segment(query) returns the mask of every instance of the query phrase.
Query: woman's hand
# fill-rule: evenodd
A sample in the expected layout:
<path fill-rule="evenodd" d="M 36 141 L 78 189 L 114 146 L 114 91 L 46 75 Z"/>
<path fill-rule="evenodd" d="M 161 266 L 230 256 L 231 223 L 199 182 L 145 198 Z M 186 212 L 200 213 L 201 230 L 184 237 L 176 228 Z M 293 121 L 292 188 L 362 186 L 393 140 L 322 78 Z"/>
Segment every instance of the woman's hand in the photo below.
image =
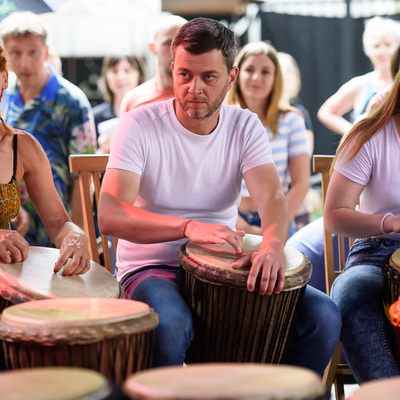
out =
<path fill-rule="evenodd" d="M 21 262 L 25 260 L 28 256 L 29 246 L 28 242 L 15 230 L 10 230 L 0 229 L 0 261 L 7 264 L 10 263 Z"/>
<path fill-rule="evenodd" d="M 88 240 L 85 234 L 80 229 L 76 227 L 78 229 L 71 229 L 63 240 L 60 249 L 60 256 L 55 265 L 54 272 L 57 273 L 67 262 L 70 258 L 72 260 L 62 273 L 65 276 L 84 274 L 90 269 L 90 260 L 88 250 Z"/>

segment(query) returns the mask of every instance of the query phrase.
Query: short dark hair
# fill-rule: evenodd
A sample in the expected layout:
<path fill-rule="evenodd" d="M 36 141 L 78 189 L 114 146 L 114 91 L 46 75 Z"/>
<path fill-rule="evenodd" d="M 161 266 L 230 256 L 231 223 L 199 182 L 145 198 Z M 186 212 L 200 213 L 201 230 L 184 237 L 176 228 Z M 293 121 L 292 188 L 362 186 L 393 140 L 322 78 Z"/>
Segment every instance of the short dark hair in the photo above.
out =
<path fill-rule="evenodd" d="M 178 46 L 182 46 L 187 51 L 193 54 L 203 54 L 216 49 L 222 51 L 225 64 L 229 72 L 232 69 L 237 51 L 236 39 L 234 33 L 228 28 L 221 23 L 212 19 L 200 17 L 192 20 L 183 25 L 176 34 L 171 45 L 172 57 L 174 61 L 175 50 Z"/>

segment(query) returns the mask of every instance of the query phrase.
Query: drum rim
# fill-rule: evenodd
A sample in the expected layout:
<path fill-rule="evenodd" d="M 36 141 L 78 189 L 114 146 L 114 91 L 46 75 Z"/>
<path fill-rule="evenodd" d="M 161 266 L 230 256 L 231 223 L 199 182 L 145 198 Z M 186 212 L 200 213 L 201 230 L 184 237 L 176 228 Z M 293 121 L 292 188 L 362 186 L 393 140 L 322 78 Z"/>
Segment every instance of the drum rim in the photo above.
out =
<path fill-rule="evenodd" d="M 193 242 L 188 241 L 181 246 L 179 254 L 179 260 L 181 266 L 185 272 L 191 274 L 201 281 L 220 286 L 225 285 L 243 290 L 247 290 L 247 280 L 249 272 L 248 270 L 237 270 L 229 269 L 232 275 L 228 276 L 224 269 L 219 267 L 214 267 L 204 263 L 200 264 L 198 260 L 193 260 L 187 250 L 187 246 Z M 312 266 L 310 261 L 306 255 L 292 246 L 288 246 L 303 255 L 303 262 L 300 266 L 293 269 L 285 276 L 285 281 L 283 291 L 288 291 L 298 289 L 304 287 L 308 282 L 311 276 L 312 270 Z M 257 279 L 255 292 L 259 286 L 260 274 Z M 302 274 L 297 273 L 302 270 Z"/>

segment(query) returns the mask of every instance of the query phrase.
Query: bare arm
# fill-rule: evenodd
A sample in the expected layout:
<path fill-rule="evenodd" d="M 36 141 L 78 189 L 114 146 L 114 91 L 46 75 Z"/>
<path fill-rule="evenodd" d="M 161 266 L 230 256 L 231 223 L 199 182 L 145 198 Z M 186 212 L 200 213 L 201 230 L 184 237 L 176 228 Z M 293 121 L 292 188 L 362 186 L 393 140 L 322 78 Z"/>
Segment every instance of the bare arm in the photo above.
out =
<path fill-rule="evenodd" d="M 247 285 L 250 291 L 254 290 L 257 277 L 261 269 L 261 280 L 259 294 L 266 294 L 279 293 L 282 289 L 284 284 L 286 263 L 284 252 L 284 247 L 287 238 L 289 225 L 289 216 L 287 203 L 280 184 L 278 173 L 274 164 L 266 164 L 251 169 L 243 175 L 251 196 L 261 218 L 263 234 L 263 239 L 259 250 L 250 254 L 249 256 L 244 257 L 232 264 L 232 268 L 240 268 L 245 265 L 250 263 L 251 267 Z"/>
<path fill-rule="evenodd" d="M 108 169 L 103 180 L 98 211 L 99 219 L 99 226 L 102 233 L 137 243 L 156 243 L 177 240 L 186 237 L 197 244 L 212 243 L 219 244 L 230 243 L 237 253 L 242 252 L 242 239 L 245 233 L 233 231 L 227 226 L 192 221 L 187 224 L 188 219 L 173 216 L 156 214 L 139 208 L 133 205 L 138 194 L 140 183 L 140 176 L 127 170 Z M 186 225 L 185 234 L 184 229 Z"/>
<path fill-rule="evenodd" d="M 298 156 L 289 159 L 289 169 L 291 180 L 291 186 L 289 191 L 286 195 L 286 199 L 288 204 L 289 212 L 289 217 L 291 221 L 296 216 L 299 209 L 307 193 L 309 188 L 310 170 L 310 157 L 306 154 Z"/>
<path fill-rule="evenodd" d="M 350 237 L 360 238 L 374 236 L 382 234 L 381 229 L 382 214 L 368 214 L 359 212 L 355 210 L 356 205 L 364 186 L 356 183 L 350 180 L 336 171 L 333 174 L 329 184 L 324 211 L 324 218 L 326 229 L 331 232 Z M 400 232 L 400 216 L 388 216 L 384 222 L 384 230 L 386 233 L 393 232 Z"/>
<path fill-rule="evenodd" d="M 353 109 L 357 97 L 360 91 L 360 77 L 356 77 L 351 80 L 340 87 L 338 91 L 326 100 L 320 108 L 317 115 L 320 121 L 329 129 L 341 135 L 345 134 L 352 128 L 352 124 L 344 118 L 342 116 Z"/>
<path fill-rule="evenodd" d="M 71 258 L 71 264 L 63 271 L 63 275 L 84 274 L 90 267 L 90 261 L 87 246 L 88 242 L 87 238 L 83 232 L 79 227 L 72 223 L 56 190 L 53 181 L 50 165 L 46 155 L 38 142 L 31 135 L 25 134 L 21 136 L 21 149 L 24 168 L 24 177 L 30 198 L 45 226 L 51 239 L 60 250 L 60 257 L 55 266 L 54 271 L 57 272 L 63 267 L 69 258 Z"/>

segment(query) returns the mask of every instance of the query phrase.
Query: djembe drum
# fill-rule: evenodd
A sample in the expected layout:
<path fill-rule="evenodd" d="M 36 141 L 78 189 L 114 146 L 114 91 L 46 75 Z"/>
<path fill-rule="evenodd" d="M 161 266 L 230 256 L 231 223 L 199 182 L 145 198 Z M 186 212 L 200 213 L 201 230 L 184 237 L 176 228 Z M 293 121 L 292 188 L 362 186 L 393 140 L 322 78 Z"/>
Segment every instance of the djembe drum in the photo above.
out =
<path fill-rule="evenodd" d="M 192 312 L 195 336 L 187 355 L 187 362 L 245 362 L 280 363 L 297 307 L 302 297 L 312 269 L 309 261 L 301 252 L 290 246 L 285 246 L 285 254 L 287 263 L 284 288 L 281 293 L 262 296 L 255 291 L 250 293 L 247 289 L 247 280 L 250 267 L 234 270 L 229 266 L 238 258 L 230 245 L 199 245 L 189 242 L 182 246 L 180 254 L 180 263 L 184 270 L 183 296 Z M 244 253 L 253 251 L 259 247 L 262 237 L 254 235 L 245 235 L 244 240 Z"/>
<path fill-rule="evenodd" d="M 400 248 L 393 253 L 385 259 L 383 267 L 384 279 L 384 301 L 388 307 L 392 304 L 397 301 L 400 295 Z"/>
<path fill-rule="evenodd" d="M 19 304 L 27 301 L 63 297 L 93 297 L 116 298 L 123 297 L 123 292 L 118 283 L 111 273 L 98 264 L 92 261 L 90 270 L 86 273 L 82 275 L 66 276 L 62 276 L 62 271 L 55 274 L 53 270 L 60 253 L 58 249 L 39 247 L 30 247 L 28 257 L 24 262 L 9 264 L 0 263 L 0 312 L 5 308 L 13 304 Z"/>
<path fill-rule="evenodd" d="M 121 400 L 125 398 L 122 394 L 120 388 L 116 385 L 111 383 L 102 375 L 95 371 L 81 368 L 65 367 L 45 367 L 43 368 L 34 368 L 2 372 L 0 375 L 0 398 L 3 400 L 56 400 Z"/>
<path fill-rule="evenodd" d="M 132 399 L 145 400 L 234 400 L 327 400 L 331 397 L 322 384 L 318 375 L 313 371 L 303 368 L 279 365 L 264 365 L 248 363 L 244 364 L 238 363 L 217 363 L 213 364 L 206 364 L 172 367 L 158 368 L 134 374 L 127 379 L 123 386 L 123 392 Z"/>
<path fill-rule="evenodd" d="M 5 369 L 14 369 L 48 366 L 69 366 L 93 369 L 120 385 L 130 374 L 150 367 L 154 340 L 154 331 L 158 323 L 158 316 L 146 303 L 122 299 L 86 298 L 60 298 L 28 302 L 8 307 L 3 312 L 0 318 L 0 338 L 3 343 Z"/>

